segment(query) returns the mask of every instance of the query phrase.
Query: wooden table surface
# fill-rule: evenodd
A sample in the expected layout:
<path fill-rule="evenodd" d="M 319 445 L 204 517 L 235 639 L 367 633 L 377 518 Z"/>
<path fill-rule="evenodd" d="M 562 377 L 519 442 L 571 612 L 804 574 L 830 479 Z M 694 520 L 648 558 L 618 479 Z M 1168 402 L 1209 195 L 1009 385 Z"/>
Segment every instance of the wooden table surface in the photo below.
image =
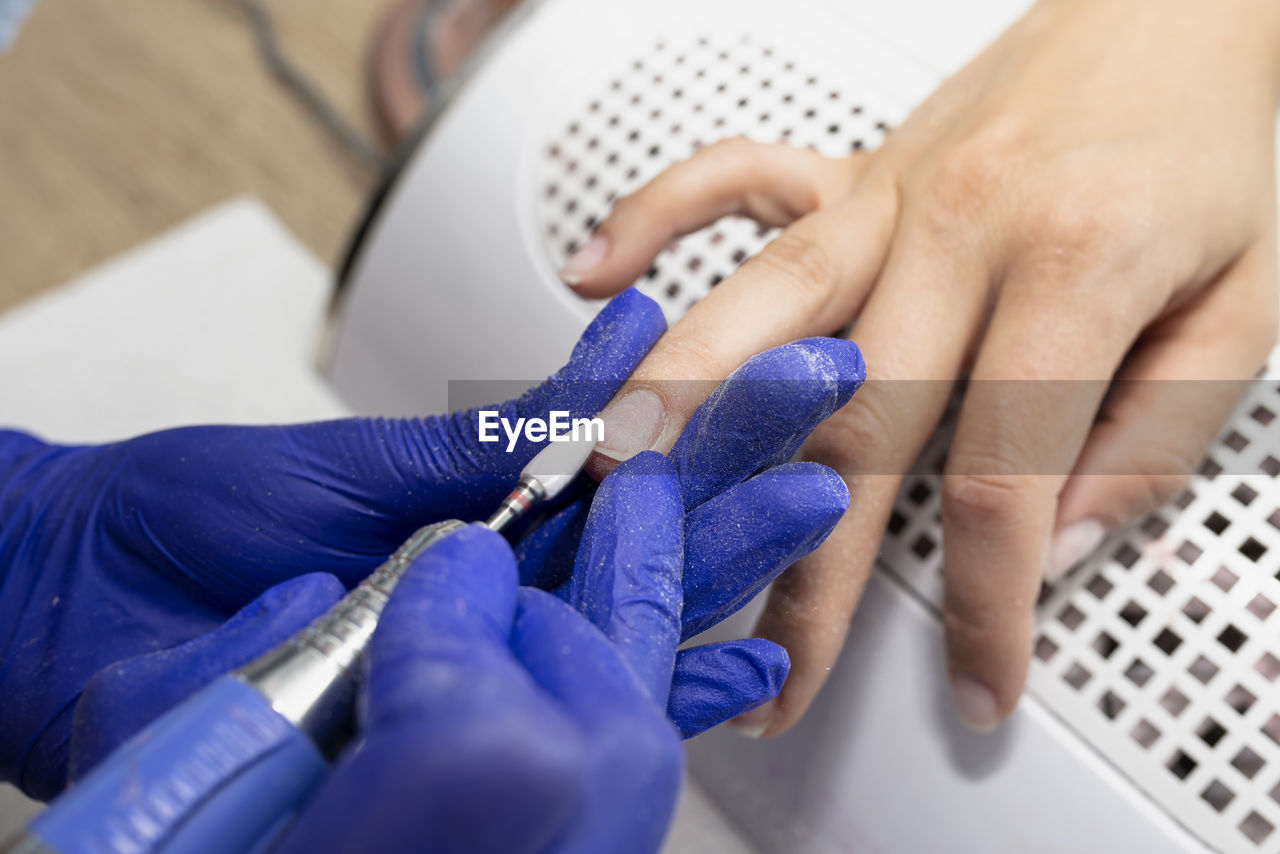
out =
<path fill-rule="evenodd" d="M 244 12 L 227 0 L 40 0 L 11 51 L 0 56 L 0 310 L 63 281 L 222 200 L 247 193 L 261 197 L 324 261 L 335 262 L 375 183 L 265 69 Z M 375 126 L 365 88 L 366 51 L 386 2 L 344 0 L 269 0 L 284 47 L 355 125 L 372 138 Z"/>

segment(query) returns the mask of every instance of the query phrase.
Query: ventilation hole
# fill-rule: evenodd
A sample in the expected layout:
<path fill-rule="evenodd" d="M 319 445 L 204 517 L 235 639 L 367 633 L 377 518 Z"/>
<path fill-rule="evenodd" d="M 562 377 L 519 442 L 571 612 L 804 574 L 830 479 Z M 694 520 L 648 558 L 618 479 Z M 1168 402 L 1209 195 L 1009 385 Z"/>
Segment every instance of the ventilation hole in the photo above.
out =
<path fill-rule="evenodd" d="M 1238 452 L 1242 451 L 1249 444 L 1249 440 L 1237 431 L 1231 430 L 1223 440 L 1223 444 L 1232 450 Z"/>
<path fill-rule="evenodd" d="M 1214 678 L 1221 669 L 1205 656 L 1199 655 L 1188 667 L 1188 672 L 1195 678 L 1203 684 L 1206 684 Z"/>
<path fill-rule="evenodd" d="M 1246 484 L 1241 483 L 1232 491 L 1231 496 L 1242 505 L 1249 506 L 1258 495 L 1257 491 Z"/>
<path fill-rule="evenodd" d="M 1168 530 L 1169 524 L 1164 518 L 1158 515 L 1154 515 L 1148 517 L 1141 522 L 1140 527 L 1143 532 L 1153 539 L 1159 539 Z"/>
<path fill-rule="evenodd" d="M 1217 535 L 1221 535 L 1230 524 L 1230 520 L 1217 511 L 1213 511 L 1203 522 L 1204 527 Z"/>
<path fill-rule="evenodd" d="M 1092 643 L 1092 648 L 1104 659 L 1109 659 L 1119 645 L 1118 641 L 1104 630 L 1099 633 Z"/>
<path fill-rule="evenodd" d="M 1130 737 L 1144 749 L 1150 749 L 1159 738 L 1161 734 L 1158 728 L 1145 718 L 1141 718 L 1130 731 Z"/>
<path fill-rule="evenodd" d="M 1207 456 L 1202 462 L 1198 470 L 1199 475 L 1207 480 L 1213 481 L 1222 471 L 1222 467 L 1211 458 Z"/>
<path fill-rule="evenodd" d="M 1175 583 L 1172 577 L 1162 570 L 1157 570 L 1148 580 L 1147 585 L 1158 594 L 1164 596 L 1173 587 Z"/>
<path fill-rule="evenodd" d="M 1254 665 L 1254 669 L 1268 681 L 1273 682 L 1280 678 L 1280 660 L 1269 652 L 1264 652 Z"/>
<path fill-rule="evenodd" d="M 1207 745 L 1212 748 L 1216 746 L 1226 734 L 1226 729 L 1221 724 L 1211 717 L 1207 717 L 1195 728 L 1196 735 Z"/>
<path fill-rule="evenodd" d="M 1154 674 L 1154 670 L 1139 658 L 1135 658 L 1131 664 L 1124 670 L 1124 675 L 1132 682 L 1139 687 L 1144 687 Z"/>
<path fill-rule="evenodd" d="M 1197 767 L 1198 763 L 1182 750 L 1180 749 L 1175 751 L 1166 764 L 1166 768 L 1179 779 L 1185 779 Z"/>
<path fill-rule="evenodd" d="M 598 223 L 597 217 L 593 216 L 588 216 L 584 222 L 584 228 L 589 232 L 594 231 Z"/>
<path fill-rule="evenodd" d="M 1168 655 L 1172 655 L 1182 643 L 1182 638 L 1170 629 L 1166 627 L 1159 632 L 1153 640 L 1154 645 Z"/>
<path fill-rule="evenodd" d="M 1267 547 L 1253 537 L 1248 537 L 1237 550 L 1252 562 L 1258 562 L 1267 551 Z"/>
<path fill-rule="evenodd" d="M 1217 637 L 1218 642 L 1220 643 L 1233 653 L 1238 651 L 1242 645 L 1246 642 L 1247 636 L 1233 624 L 1228 624 Z"/>
<path fill-rule="evenodd" d="M 633 180 L 637 177 L 639 173 L 637 167 L 633 167 L 628 169 L 626 173 L 626 178 L 629 180 Z"/>
<path fill-rule="evenodd" d="M 1114 585 L 1100 574 L 1095 574 L 1086 585 L 1086 589 L 1099 600 L 1103 600 L 1112 589 L 1114 589 Z"/>
<path fill-rule="evenodd" d="M 1262 594 L 1258 594 L 1250 601 L 1245 608 L 1259 620 L 1265 620 L 1276 610 L 1276 605 Z"/>
<path fill-rule="evenodd" d="M 1058 621 L 1070 630 L 1075 631 L 1084 620 L 1085 616 L 1083 612 L 1073 605 L 1068 603 L 1058 612 L 1057 617 Z"/>
<path fill-rule="evenodd" d="M 1228 692 L 1225 698 L 1226 703 L 1238 713 L 1242 715 L 1246 713 L 1258 699 L 1252 692 L 1238 684 Z"/>
<path fill-rule="evenodd" d="M 859 115 L 863 113 L 863 109 L 860 105 L 856 105 L 851 108 L 851 115 Z"/>
<path fill-rule="evenodd" d="M 645 274 L 645 278 L 649 280 L 653 280 L 657 278 L 660 272 L 658 267 L 654 265 L 647 270 Z"/>
<path fill-rule="evenodd" d="M 1132 568 L 1140 556 L 1140 554 L 1130 543 L 1122 543 L 1117 549 L 1113 555 L 1114 560 L 1127 569 Z"/>
<path fill-rule="evenodd" d="M 1103 693 L 1098 702 L 1097 706 L 1104 716 L 1111 720 L 1115 720 L 1122 712 L 1126 705 L 1125 701 L 1113 692 L 1108 690 Z"/>
<path fill-rule="evenodd" d="M 888 531 L 895 536 L 900 533 L 907 523 L 907 517 L 896 511 L 892 511 L 887 526 Z"/>
<path fill-rule="evenodd" d="M 1261 845 L 1275 829 L 1274 825 L 1265 818 L 1255 811 L 1250 811 L 1240 824 L 1239 828 L 1243 835 L 1256 845 Z"/>
<path fill-rule="evenodd" d="M 673 281 L 668 284 L 665 289 L 665 293 L 668 298 L 675 298 L 680 292 L 680 286 L 678 282 Z"/>
<path fill-rule="evenodd" d="M 840 130 L 840 126 L 837 124 L 832 124 L 827 127 L 827 133 L 831 135 L 839 134 Z"/>
<path fill-rule="evenodd" d="M 1063 678 L 1066 683 L 1078 691 L 1091 679 L 1092 674 L 1078 663 L 1073 663 L 1064 674 Z"/>
<path fill-rule="evenodd" d="M 721 273 L 715 273 L 708 279 L 708 285 L 713 288 L 720 284 L 724 279 L 725 275 Z"/>
<path fill-rule="evenodd" d="M 1184 606 L 1181 612 L 1198 625 L 1210 612 L 1210 607 L 1197 597 L 1192 596 Z"/>
<path fill-rule="evenodd" d="M 1280 461 L 1273 456 L 1269 455 L 1263 459 L 1259 465 L 1260 470 L 1269 476 L 1274 477 L 1280 474 Z"/>
<path fill-rule="evenodd" d="M 1268 425 L 1275 419 L 1275 413 L 1270 409 L 1263 405 L 1257 405 L 1250 413 L 1250 417 L 1258 423 L 1264 426 Z"/>
<path fill-rule="evenodd" d="M 556 184 L 551 184 L 546 187 L 545 192 L 546 198 L 551 199 L 555 198 L 560 190 Z"/>
<path fill-rule="evenodd" d="M 1263 724 L 1260 731 L 1278 745 L 1280 745 L 1280 714 L 1272 714 L 1266 723 Z M 1276 799 L 1280 803 L 1280 797 Z"/>
<path fill-rule="evenodd" d="M 1234 793 L 1220 781 L 1215 779 L 1202 792 L 1200 797 L 1218 812 L 1222 812 L 1234 798 Z"/>
<path fill-rule="evenodd" d="M 912 543 L 910 547 L 913 552 L 922 560 L 926 559 L 936 549 L 936 542 L 927 534 L 921 533 Z"/>
<path fill-rule="evenodd" d="M 1146 617 L 1148 612 L 1143 607 L 1131 599 L 1119 612 L 1119 616 L 1132 626 L 1137 627 Z"/>
<path fill-rule="evenodd" d="M 577 251 L 578 247 L 578 243 L 575 241 L 569 241 L 565 244 L 564 251 L 566 255 L 573 255 Z"/>
<path fill-rule="evenodd" d="M 1243 746 L 1231 761 L 1231 765 L 1237 769 L 1243 776 L 1249 779 L 1253 779 L 1265 764 L 1265 760 L 1257 753 L 1247 746 Z"/>
<path fill-rule="evenodd" d="M 907 495 L 908 500 L 913 504 L 917 506 L 923 505 L 932 495 L 932 491 L 927 484 L 922 481 L 918 481 L 909 491 Z"/>
<path fill-rule="evenodd" d="M 1280 529 L 1280 509 L 1278 509 L 1269 516 L 1267 520 L 1274 528 Z"/>
<path fill-rule="evenodd" d="M 1195 544 L 1189 540 L 1185 540 L 1178 548 L 1175 554 L 1188 565 L 1193 565 L 1198 558 L 1203 554 L 1203 550 Z"/>
<path fill-rule="evenodd" d="M 1180 510 L 1184 510 L 1194 502 L 1196 495 L 1192 490 L 1188 489 L 1182 492 L 1174 502 L 1174 506 Z"/>
<path fill-rule="evenodd" d="M 590 189 L 594 189 L 598 184 L 598 177 L 594 175 L 587 177 L 585 184 L 586 188 Z"/>
<path fill-rule="evenodd" d="M 578 207 L 578 202 L 574 199 L 569 199 L 564 206 L 564 210 L 566 214 L 571 214 L 575 213 Z"/>
<path fill-rule="evenodd" d="M 1037 658 L 1043 662 L 1049 662 L 1060 649 L 1059 645 L 1049 638 L 1045 636 L 1041 635 L 1037 640 L 1035 647 L 1035 654 Z"/>
<path fill-rule="evenodd" d="M 619 155 L 615 152 L 609 154 L 606 158 L 606 162 L 610 165 L 615 165 L 619 159 Z"/>
<path fill-rule="evenodd" d="M 1176 718 L 1186 709 L 1190 701 L 1185 695 L 1175 687 L 1170 687 L 1162 696 L 1159 701 L 1160 705 L 1172 716 Z"/>
<path fill-rule="evenodd" d="M 850 148 L 854 151 L 860 151 L 864 150 L 865 144 L 863 140 L 859 139 L 856 139 L 851 142 Z"/>
<path fill-rule="evenodd" d="M 1239 580 L 1238 576 L 1225 567 L 1219 567 L 1211 578 L 1211 582 L 1225 593 L 1230 591 Z"/>

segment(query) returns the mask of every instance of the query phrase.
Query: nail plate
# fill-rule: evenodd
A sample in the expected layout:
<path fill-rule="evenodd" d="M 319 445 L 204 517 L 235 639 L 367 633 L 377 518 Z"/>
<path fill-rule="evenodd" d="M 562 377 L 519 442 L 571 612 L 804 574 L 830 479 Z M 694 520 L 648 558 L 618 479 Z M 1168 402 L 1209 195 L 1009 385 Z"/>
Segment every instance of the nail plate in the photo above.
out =
<path fill-rule="evenodd" d="M 995 697 L 991 691 L 977 681 L 965 676 L 955 676 L 952 681 L 953 696 L 957 712 L 963 723 L 975 732 L 988 732 L 998 724 L 999 720 Z"/>
<path fill-rule="evenodd" d="M 760 739 L 766 732 L 772 720 L 777 703 L 772 699 L 759 706 L 732 719 L 728 723 L 729 727 L 743 737 L 754 739 Z"/>
<path fill-rule="evenodd" d="M 609 248 L 609 241 L 604 235 L 595 234 L 588 241 L 571 256 L 560 271 L 560 277 L 567 284 L 571 286 L 577 285 L 601 264 L 607 255 Z"/>
<path fill-rule="evenodd" d="M 604 423 L 602 439 L 595 449 L 597 453 L 620 461 L 651 448 L 662 433 L 666 415 L 664 404 L 658 395 L 646 389 L 636 389 L 611 402 L 600 415 Z"/>
<path fill-rule="evenodd" d="M 1055 535 L 1051 548 L 1049 568 L 1045 580 L 1052 582 L 1059 580 L 1070 570 L 1084 560 L 1096 550 L 1106 536 L 1106 530 L 1101 523 L 1093 519 L 1086 519 L 1071 524 Z"/>

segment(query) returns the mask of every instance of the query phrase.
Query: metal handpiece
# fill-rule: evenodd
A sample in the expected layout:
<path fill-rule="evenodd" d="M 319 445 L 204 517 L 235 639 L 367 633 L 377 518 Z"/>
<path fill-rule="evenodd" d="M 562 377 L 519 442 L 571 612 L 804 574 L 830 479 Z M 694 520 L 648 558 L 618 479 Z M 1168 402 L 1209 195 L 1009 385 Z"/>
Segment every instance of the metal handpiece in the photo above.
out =
<path fill-rule="evenodd" d="M 461 521 L 449 520 L 420 528 L 387 560 L 327 612 L 288 641 L 231 674 L 254 688 L 270 702 L 272 708 L 305 734 L 324 752 L 332 754 L 348 731 L 354 695 L 359 682 L 359 660 L 373 634 L 382 611 L 401 576 L 414 559 L 436 541 L 465 526 Z"/>

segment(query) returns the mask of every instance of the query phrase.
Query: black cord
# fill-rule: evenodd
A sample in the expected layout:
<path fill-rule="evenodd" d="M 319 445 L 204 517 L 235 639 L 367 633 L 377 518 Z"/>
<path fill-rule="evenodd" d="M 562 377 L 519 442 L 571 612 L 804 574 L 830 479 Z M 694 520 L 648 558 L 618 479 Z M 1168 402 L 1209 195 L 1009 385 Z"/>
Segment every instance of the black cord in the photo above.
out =
<path fill-rule="evenodd" d="M 321 125 L 344 146 L 361 165 L 373 171 L 382 172 L 389 162 L 370 142 L 344 119 L 323 92 L 282 53 L 277 37 L 274 19 L 260 0 L 230 0 L 248 15 L 253 28 L 259 52 L 269 69 L 293 94 Z"/>

